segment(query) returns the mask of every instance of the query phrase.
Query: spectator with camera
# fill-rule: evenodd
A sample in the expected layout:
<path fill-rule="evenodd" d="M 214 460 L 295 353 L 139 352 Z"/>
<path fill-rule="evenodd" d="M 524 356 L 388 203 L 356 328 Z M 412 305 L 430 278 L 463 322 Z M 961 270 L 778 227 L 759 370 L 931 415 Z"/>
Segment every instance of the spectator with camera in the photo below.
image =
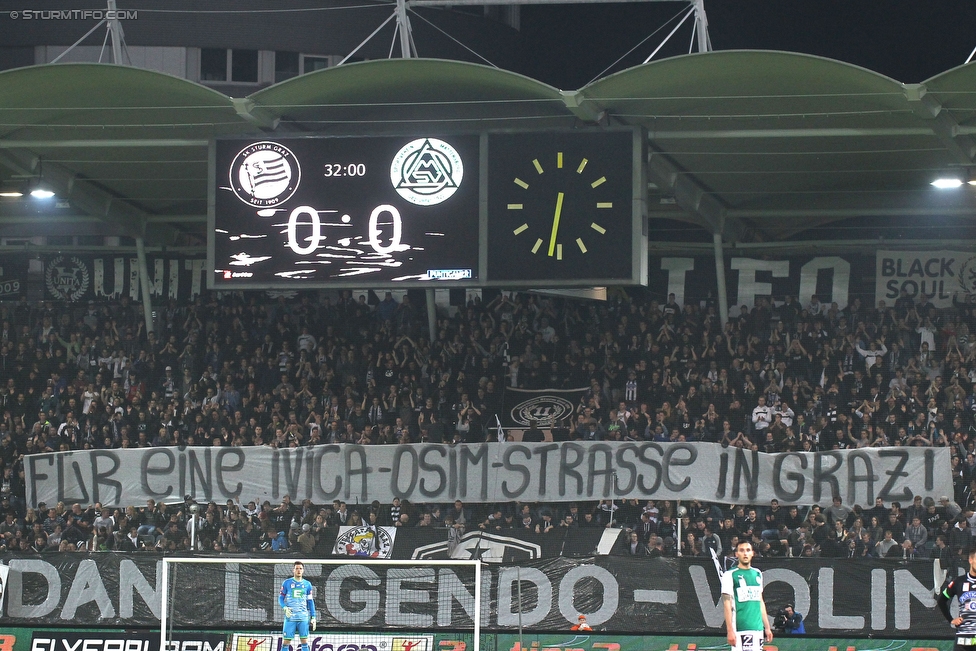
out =
<path fill-rule="evenodd" d="M 789 635 L 798 635 L 805 634 L 805 628 L 802 614 L 796 612 L 793 604 L 786 604 L 779 612 L 774 619 L 774 630 L 778 633 L 783 633 Z"/>

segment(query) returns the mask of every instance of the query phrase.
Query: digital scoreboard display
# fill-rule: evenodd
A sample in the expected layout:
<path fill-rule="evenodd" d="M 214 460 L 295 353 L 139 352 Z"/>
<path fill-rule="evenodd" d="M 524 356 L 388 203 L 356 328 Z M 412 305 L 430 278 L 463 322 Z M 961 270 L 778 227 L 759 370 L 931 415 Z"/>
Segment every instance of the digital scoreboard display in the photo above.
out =
<path fill-rule="evenodd" d="M 461 136 L 348 137 L 277 139 L 223 139 L 215 141 L 212 158 L 209 255 L 213 270 L 210 286 L 217 289 L 286 288 L 325 286 L 422 286 L 432 284 L 479 285 L 479 135 Z"/>

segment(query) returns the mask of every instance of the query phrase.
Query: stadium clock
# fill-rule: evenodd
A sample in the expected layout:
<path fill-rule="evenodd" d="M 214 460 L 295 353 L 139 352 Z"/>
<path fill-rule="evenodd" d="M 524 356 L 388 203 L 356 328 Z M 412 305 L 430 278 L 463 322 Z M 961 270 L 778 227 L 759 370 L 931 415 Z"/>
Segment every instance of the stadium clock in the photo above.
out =
<path fill-rule="evenodd" d="M 600 131 L 591 132 L 565 132 L 518 134 L 492 134 L 489 139 L 488 220 L 488 280 L 514 283 L 546 281 L 630 281 L 633 277 L 634 236 L 635 184 L 633 172 L 634 131 Z"/>

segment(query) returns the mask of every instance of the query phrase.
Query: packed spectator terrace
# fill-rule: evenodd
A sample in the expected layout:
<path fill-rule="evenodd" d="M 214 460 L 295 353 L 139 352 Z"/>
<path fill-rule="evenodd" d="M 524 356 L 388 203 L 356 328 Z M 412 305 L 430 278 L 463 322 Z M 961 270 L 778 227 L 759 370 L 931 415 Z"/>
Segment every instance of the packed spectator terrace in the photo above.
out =
<path fill-rule="evenodd" d="M 21 302 L 0 306 L 0 430 L 2 551 L 90 550 L 185 550 L 193 526 L 197 549 L 268 553 L 296 546 L 310 554 L 330 526 L 356 524 L 498 530 L 526 528 L 543 534 L 555 527 L 620 527 L 624 532 L 616 553 L 638 555 L 729 553 L 736 539 L 749 536 L 761 554 L 787 556 L 933 556 L 948 561 L 971 545 L 976 495 L 976 402 L 973 395 L 976 306 L 961 302 L 944 311 L 902 295 L 891 306 L 829 305 L 814 298 L 759 299 L 754 309 L 739 308 L 723 329 L 713 307 L 652 300 L 639 290 L 596 303 L 496 292 L 472 299 L 452 317 L 437 320 L 435 341 L 428 341 L 425 311 L 389 295 L 374 305 L 346 290 L 336 299 L 307 296 L 289 300 L 237 294 L 207 295 L 184 307 L 172 302 L 157 312 L 156 332 L 146 332 L 140 306 L 122 300 L 84 305 Z M 316 505 L 298 495 L 279 504 L 154 504 L 101 509 L 101 505 L 57 504 L 26 508 L 23 457 L 31 453 L 83 449 L 186 445 L 287 447 L 348 442 L 373 445 L 497 440 L 495 421 L 504 388 L 590 388 L 573 418 L 524 436 L 553 439 L 699 441 L 769 452 L 881 446 L 942 446 L 951 448 L 955 495 L 906 503 L 813 506 L 686 504 L 687 514 L 671 502 L 605 501 L 598 504 L 468 504 Z"/>

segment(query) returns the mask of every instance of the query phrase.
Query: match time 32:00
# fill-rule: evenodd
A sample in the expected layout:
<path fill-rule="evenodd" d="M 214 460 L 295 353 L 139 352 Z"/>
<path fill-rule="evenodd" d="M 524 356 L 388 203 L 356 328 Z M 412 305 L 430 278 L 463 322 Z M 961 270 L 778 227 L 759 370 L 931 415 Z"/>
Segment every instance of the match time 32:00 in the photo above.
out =
<path fill-rule="evenodd" d="M 366 175 L 366 165 L 363 163 L 348 163 L 346 164 L 338 163 L 323 164 L 323 177 L 362 177 Z"/>

